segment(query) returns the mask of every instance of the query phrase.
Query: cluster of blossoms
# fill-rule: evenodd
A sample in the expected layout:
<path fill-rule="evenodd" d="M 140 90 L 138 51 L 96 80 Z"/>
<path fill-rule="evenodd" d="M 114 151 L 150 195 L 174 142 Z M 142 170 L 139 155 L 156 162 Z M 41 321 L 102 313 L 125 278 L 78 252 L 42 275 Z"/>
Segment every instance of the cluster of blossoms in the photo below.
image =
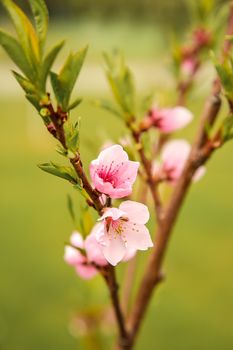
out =
<path fill-rule="evenodd" d="M 127 261 L 134 256 L 137 250 L 146 250 L 153 245 L 149 232 L 145 225 L 149 219 L 149 212 L 147 207 L 143 204 L 128 200 L 121 203 L 119 208 L 107 207 L 89 235 L 83 240 L 81 234 L 77 232 L 73 233 L 70 240 L 70 245 L 65 246 L 65 261 L 74 267 L 79 275 L 84 278 L 89 278 L 93 277 L 101 266 L 105 266 L 109 263 L 114 266 L 121 261 Z M 134 161 L 130 161 L 127 154 L 120 145 L 113 145 L 102 151 L 97 159 L 92 161 L 90 167 L 90 173 L 93 184 L 96 189 L 103 194 L 113 199 L 122 198 L 128 196 L 132 193 L 132 186 L 136 179 L 139 163 Z"/>
<path fill-rule="evenodd" d="M 127 261 L 133 257 L 137 250 L 146 250 L 154 245 L 153 244 L 148 230 L 145 225 L 149 219 L 149 213 L 148 209 L 144 204 L 129 200 L 121 202 L 119 208 L 111 207 L 104 207 L 102 215 L 88 236 L 84 240 L 79 232 L 75 232 L 71 235 L 70 244 L 65 247 L 65 261 L 70 265 L 74 266 L 77 273 L 82 277 L 87 279 L 93 277 L 98 271 L 102 267 L 110 264 L 114 266 L 123 261 Z M 120 145 L 111 145 L 100 152 L 98 158 L 92 161 L 90 165 L 90 174 L 93 185 L 93 187 L 104 196 L 113 199 L 120 199 L 129 196 L 132 192 L 132 187 L 136 179 L 139 166 L 139 162 L 129 160 L 128 155 Z M 161 152 L 161 161 L 154 162 L 153 172 L 155 177 L 160 180 L 174 185 L 181 175 L 186 161 L 190 153 L 190 145 L 184 140 L 173 140 L 166 143 Z M 144 119 L 151 127 L 155 127 L 159 129 L 161 133 L 169 133 L 187 125 L 192 119 L 192 113 L 183 107 L 176 107 L 163 109 L 154 108 Z M 199 179 L 203 174 L 205 169 L 201 166 L 194 175 L 194 180 Z"/>

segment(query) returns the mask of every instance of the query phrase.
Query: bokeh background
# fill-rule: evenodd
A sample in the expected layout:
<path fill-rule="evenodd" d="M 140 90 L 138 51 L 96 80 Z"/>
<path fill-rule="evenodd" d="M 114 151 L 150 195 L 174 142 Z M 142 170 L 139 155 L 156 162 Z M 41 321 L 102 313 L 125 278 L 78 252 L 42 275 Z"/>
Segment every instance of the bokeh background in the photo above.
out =
<path fill-rule="evenodd" d="M 85 328 L 78 315 L 80 311 L 86 314 L 97 315 L 107 299 L 107 292 L 101 278 L 85 283 L 77 277 L 72 269 L 65 265 L 62 258 L 64 245 L 73 229 L 66 206 L 66 197 L 69 192 L 76 203 L 77 216 L 79 214 L 78 193 L 73 193 L 69 185 L 40 171 L 36 164 L 56 159 L 54 152 L 55 144 L 46 132 L 38 116 L 25 100 L 21 91 L 10 72 L 14 67 L 4 52 L 0 50 L 0 147 L 1 151 L 0 174 L 0 349 L 8 350 L 77 349 L 109 349 L 110 329 L 103 329 L 102 337 L 98 334 L 87 340 L 85 336 Z M 162 284 L 153 300 L 142 329 L 136 349 L 185 350 L 229 350 L 233 348 L 233 193 L 233 143 L 229 143 L 210 160 L 206 176 L 192 188 L 175 229 L 166 261 L 166 283 Z M 110 115 L 93 107 L 89 102 L 92 98 L 109 96 L 103 70 L 102 52 L 118 47 L 123 49 L 127 59 L 134 72 L 139 91 L 144 92 L 150 87 L 154 86 L 158 95 L 162 89 L 172 92 L 174 84 L 169 66 L 169 41 L 172 36 L 182 37 L 191 25 L 190 1 L 186 0 L 115 0 L 46 0 L 52 16 L 48 44 L 67 37 L 67 44 L 59 59 L 64 58 L 70 48 L 76 49 L 89 42 L 89 53 L 75 93 L 85 97 L 85 101 L 73 115 L 82 117 L 82 136 L 81 147 L 87 164 L 91 159 L 95 158 L 102 143 L 112 137 L 115 141 L 125 133 L 120 122 Z M 203 102 L 207 95 L 214 72 L 207 65 L 197 77 L 195 93 L 189 98 L 189 106 L 198 120 Z M 190 138 L 196 126 L 195 122 L 176 136 L 184 135 Z M 1 27 L 11 27 L 1 7 Z M 138 258 L 142 266 L 145 254 Z M 17 2 L 27 8 L 25 0 Z M 118 277 L 122 280 L 122 270 Z"/>

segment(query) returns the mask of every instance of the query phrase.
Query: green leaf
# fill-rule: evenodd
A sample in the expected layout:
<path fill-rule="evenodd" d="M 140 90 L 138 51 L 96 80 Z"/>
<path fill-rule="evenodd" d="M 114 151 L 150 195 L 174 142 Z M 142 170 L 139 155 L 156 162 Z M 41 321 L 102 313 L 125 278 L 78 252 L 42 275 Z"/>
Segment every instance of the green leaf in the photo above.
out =
<path fill-rule="evenodd" d="M 93 217 L 92 216 L 89 210 L 89 208 L 87 205 L 82 211 L 82 215 L 80 220 L 80 224 L 82 231 L 83 235 L 84 233 L 84 237 L 85 237 L 89 234 L 92 229 L 94 225 Z"/>
<path fill-rule="evenodd" d="M 61 144 L 58 144 L 56 149 L 57 153 L 65 157 L 67 157 L 68 152 L 67 151 Z"/>
<path fill-rule="evenodd" d="M 41 108 L 41 107 L 39 99 L 37 94 L 29 93 L 28 93 L 25 95 L 28 101 L 36 108 L 39 113 Z"/>
<path fill-rule="evenodd" d="M 75 216 L 73 203 L 72 199 L 70 195 L 67 195 L 67 205 L 69 213 L 74 224 L 75 224 L 76 221 Z"/>
<path fill-rule="evenodd" d="M 222 127 L 222 137 L 224 142 L 226 142 L 232 139 L 233 125 L 233 115 L 231 114 L 224 119 Z"/>
<path fill-rule="evenodd" d="M 69 105 L 68 110 L 69 111 L 75 108 L 81 103 L 83 99 L 82 98 L 78 98 L 76 99 Z"/>
<path fill-rule="evenodd" d="M 63 96 L 64 94 L 63 89 L 59 80 L 58 75 L 57 73 L 51 72 L 50 73 L 50 78 L 52 87 L 58 103 L 61 105 L 62 105 Z"/>
<path fill-rule="evenodd" d="M 88 194 L 83 187 L 81 181 L 79 182 L 81 183 L 78 183 L 72 187 L 79 192 L 86 200 L 90 200 L 90 198 Z"/>
<path fill-rule="evenodd" d="M 37 69 L 37 65 L 40 60 L 39 45 L 37 37 L 33 25 L 21 9 L 11 0 L 2 0 L 2 2 L 7 11 L 11 18 L 16 30 L 17 34 L 22 47 L 25 54 L 33 66 L 36 71 Z"/>
<path fill-rule="evenodd" d="M 8 34 L 0 30 L 0 44 L 5 50 L 9 56 L 12 60 L 18 67 L 27 77 L 32 79 L 34 75 L 33 70 L 30 63 L 24 53 L 24 52 L 21 47 L 17 40 Z"/>
<path fill-rule="evenodd" d="M 34 16 L 36 27 L 37 35 L 39 40 L 39 44 L 41 53 L 42 53 L 43 48 L 46 38 L 48 27 L 48 23 L 49 17 L 47 8 L 45 2 L 42 0 L 28 0 L 32 11 Z"/>
<path fill-rule="evenodd" d="M 52 162 L 48 163 L 40 164 L 37 166 L 42 170 L 46 172 L 61 178 L 65 179 L 74 184 L 77 184 L 77 178 L 75 173 L 72 167 L 66 166 L 61 166 L 56 164 Z"/>
<path fill-rule="evenodd" d="M 70 97 L 76 81 L 80 72 L 82 66 L 87 52 L 87 46 L 76 53 L 77 54 L 70 54 L 67 59 L 64 65 L 59 74 L 51 72 L 51 81 L 54 92 L 57 99 L 63 110 L 63 111 L 67 111 L 68 109 Z"/>
<path fill-rule="evenodd" d="M 154 95 L 154 91 L 153 91 L 151 92 L 150 92 L 142 98 L 140 105 L 140 111 L 143 115 L 148 112 L 151 108 L 153 103 Z"/>
<path fill-rule="evenodd" d="M 102 99 L 95 99 L 97 100 L 93 100 L 92 103 L 95 107 L 101 108 L 109 112 L 118 117 L 122 118 L 122 114 L 110 101 Z"/>
<path fill-rule="evenodd" d="M 64 44 L 64 41 L 62 41 L 59 43 L 50 50 L 46 56 L 43 62 L 42 67 L 40 81 L 41 79 L 41 87 L 43 91 L 45 90 L 46 86 L 46 81 L 49 74 L 51 68 L 58 54 L 62 48 Z"/>
<path fill-rule="evenodd" d="M 80 122 L 80 118 L 77 123 L 74 126 L 69 120 L 64 123 L 64 130 L 66 138 L 66 141 L 68 149 L 74 153 L 79 149 L 79 138 Z"/>
<path fill-rule="evenodd" d="M 25 78 L 21 75 L 18 73 L 14 71 L 12 71 L 14 76 L 20 85 L 27 94 L 35 94 L 37 93 L 37 89 L 36 88 L 31 82 L 31 81 Z"/>
<path fill-rule="evenodd" d="M 130 70 L 126 65 L 123 58 L 123 55 L 118 52 L 115 53 L 111 55 L 104 54 L 104 56 L 107 66 L 107 70 L 106 75 L 114 97 L 116 101 L 119 105 L 125 114 L 127 119 L 135 114 L 135 90 L 133 77 Z"/>
<path fill-rule="evenodd" d="M 39 111 L 40 111 L 41 107 L 40 103 L 41 99 L 41 96 L 37 89 L 32 83 L 31 81 L 25 78 L 19 74 L 17 72 L 13 71 L 14 76 L 20 85 L 23 89 L 25 91 L 26 95 L 25 95 L 29 102 Z"/>

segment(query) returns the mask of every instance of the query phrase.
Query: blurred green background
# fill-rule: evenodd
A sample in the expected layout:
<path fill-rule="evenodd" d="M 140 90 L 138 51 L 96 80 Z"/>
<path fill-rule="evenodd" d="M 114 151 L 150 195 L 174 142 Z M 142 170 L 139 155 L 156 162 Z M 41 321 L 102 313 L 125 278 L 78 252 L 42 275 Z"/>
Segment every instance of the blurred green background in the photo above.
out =
<path fill-rule="evenodd" d="M 56 159 L 54 152 L 55 143 L 47 134 L 38 116 L 25 100 L 10 71 L 14 67 L 1 49 L 0 52 L 0 118 L 1 122 L 0 139 L 1 154 L 0 237 L 0 350 L 83 349 L 86 342 L 82 325 L 75 319 L 79 310 L 97 313 L 101 305 L 106 305 L 107 292 L 99 276 L 91 282 L 82 282 L 63 261 L 63 248 L 73 228 L 66 207 L 66 196 L 69 192 L 75 201 L 78 215 L 78 193 L 73 193 L 69 185 L 40 171 L 35 164 Z M 183 350 L 229 350 L 233 348 L 233 256 L 232 252 L 233 236 L 233 157 L 233 144 L 229 143 L 210 160 L 206 176 L 192 188 L 175 229 L 166 261 L 166 281 L 160 288 L 152 302 L 139 337 L 136 349 Z M 91 159 L 95 158 L 102 143 L 111 138 L 115 140 L 125 134 L 121 123 L 110 115 L 91 106 L 88 100 L 97 97 L 109 97 L 103 71 L 102 51 L 118 47 L 123 48 L 129 63 L 135 73 L 136 82 L 140 92 L 144 92 L 153 85 L 159 95 L 160 89 L 172 91 L 174 84 L 169 67 L 168 41 L 172 32 L 185 32 L 190 21 L 188 1 L 147 1 L 143 0 L 119 1 L 56 1 L 49 0 L 48 4 L 52 14 L 49 43 L 64 38 L 68 38 L 66 48 L 60 58 L 64 57 L 69 48 L 78 48 L 87 43 L 91 46 L 75 93 L 87 98 L 73 116 L 82 116 L 82 150 L 87 166 Z M 202 70 L 197 78 L 196 89 L 189 102 L 189 106 L 198 120 L 214 72 L 207 66 Z M 176 136 L 185 135 L 190 138 L 195 129 L 197 121 Z M 1 26 L 10 26 L 1 8 Z M 102 339 L 109 340 L 109 330 L 106 329 Z M 109 343 L 102 343 L 101 349 L 110 349 Z M 97 343 L 91 343 L 89 349 L 97 349 Z M 145 259 L 145 254 L 140 254 L 140 262 Z M 25 6 L 25 1 L 17 1 Z"/>

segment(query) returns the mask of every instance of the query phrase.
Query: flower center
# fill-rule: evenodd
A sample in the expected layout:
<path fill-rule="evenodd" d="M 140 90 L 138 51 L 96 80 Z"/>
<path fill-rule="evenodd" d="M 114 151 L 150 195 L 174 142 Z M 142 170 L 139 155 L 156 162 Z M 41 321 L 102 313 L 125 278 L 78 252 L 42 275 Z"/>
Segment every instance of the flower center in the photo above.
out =
<path fill-rule="evenodd" d="M 106 165 L 102 164 L 102 165 L 98 167 L 97 172 L 99 177 L 101 178 L 106 182 L 112 183 L 113 187 L 116 187 L 119 181 L 119 174 L 121 167 L 125 164 L 122 162 L 123 163 L 114 164 L 115 162 L 113 161 L 109 164 L 111 165 Z"/>
<path fill-rule="evenodd" d="M 114 220 L 110 217 L 109 217 L 105 219 L 105 220 L 107 231 L 107 232 L 111 237 L 112 238 L 117 238 L 117 236 L 121 236 L 121 237 L 125 242 L 126 244 L 126 236 L 124 232 L 125 232 L 125 222 L 129 220 L 128 219 L 123 217 L 116 220 Z"/>

